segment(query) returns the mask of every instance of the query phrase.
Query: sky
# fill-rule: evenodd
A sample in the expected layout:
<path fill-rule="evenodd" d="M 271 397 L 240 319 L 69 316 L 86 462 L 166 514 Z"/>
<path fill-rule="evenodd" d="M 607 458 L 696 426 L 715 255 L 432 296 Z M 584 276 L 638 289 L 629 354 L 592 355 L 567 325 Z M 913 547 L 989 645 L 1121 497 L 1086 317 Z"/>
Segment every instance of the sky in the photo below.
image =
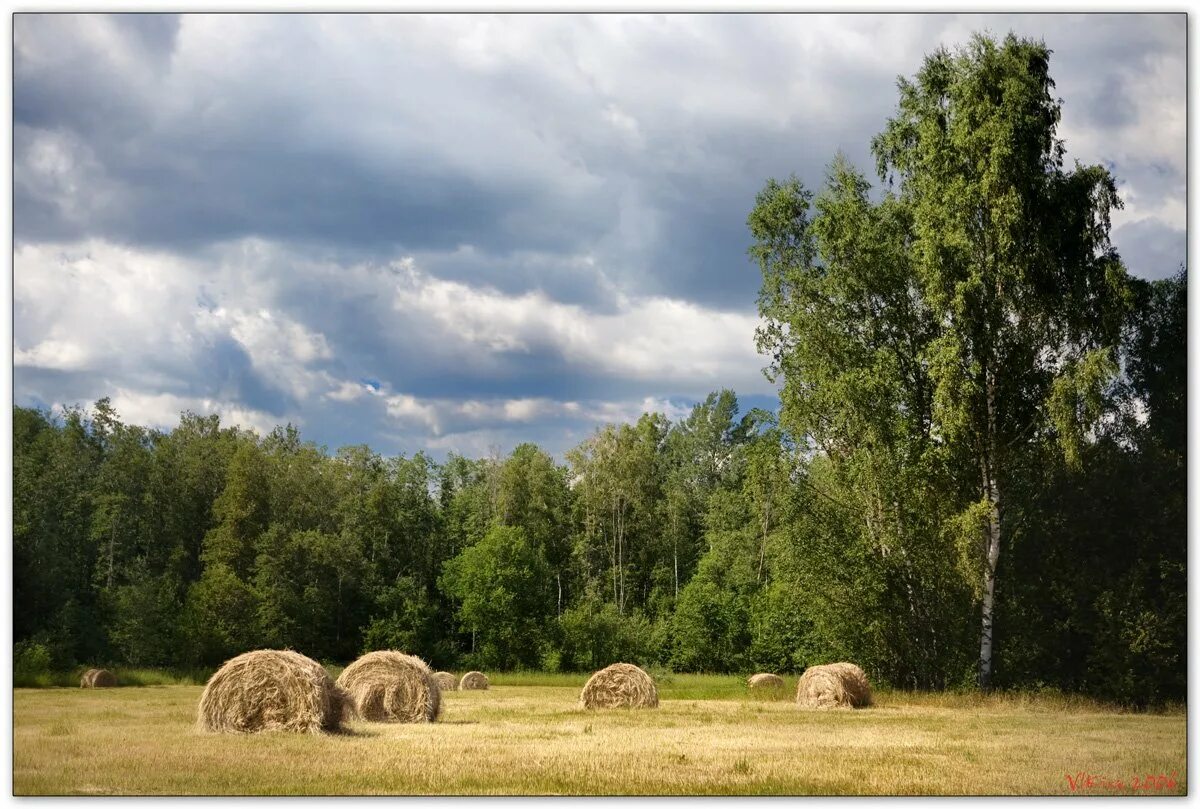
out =
<path fill-rule="evenodd" d="M 186 409 L 260 431 L 288 422 L 328 449 L 364 442 L 383 454 L 484 455 L 532 440 L 558 456 L 606 422 L 632 421 L 649 409 L 677 420 L 710 391 L 732 387 L 745 409 L 778 405 L 754 343 L 759 272 L 748 257 L 747 215 L 765 180 L 794 174 L 815 189 L 838 150 L 873 178 L 869 142 L 896 108 L 896 77 L 914 75 L 926 53 L 966 42 L 974 30 L 1042 38 L 1050 48 L 1068 161 L 1106 164 L 1115 175 L 1125 207 L 1113 216 L 1113 240 L 1132 274 L 1164 278 L 1186 260 L 1186 20 L 1184 15 L 182 15 L 17 15 L 13 24 L 13 393 L 16 404 L 56 409 L 109 396 L 124 421 L 169 430 Z"/>

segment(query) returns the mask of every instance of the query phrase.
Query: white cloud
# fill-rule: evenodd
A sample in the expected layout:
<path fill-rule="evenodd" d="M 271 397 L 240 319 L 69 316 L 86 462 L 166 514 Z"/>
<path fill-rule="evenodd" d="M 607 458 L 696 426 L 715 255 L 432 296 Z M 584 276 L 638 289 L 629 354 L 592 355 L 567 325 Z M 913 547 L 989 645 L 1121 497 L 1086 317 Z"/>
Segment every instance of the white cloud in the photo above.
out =
<path fill-rule="evenodd" d="M 271 308 L 275 304 L 271 265 L 260 261 L 246 274 L 247 246 L 237 244 L 226 257 L 205 260 L 93 240 L 71 245 L 31 244 L 17 246 L 14 256 L 14 363 L 18 368 L 86 372 L 104 379 L 105 389 L 93 391 L 96 398 L 120 386 L 132 398 L 134 388 L 146 395 L 170 390 L 179 393 L 190 384 L 209 388 L 215 399 L 196 399 L 202 402 L 220 401 L 222 379 L 211 378 L 213 354 L 222 339 L 240 345 L 259 377 L 301 399 L 326 390 L 342 390 L 328 372 L 315 366 L 333 357 L 326 336 Z M 212 296 L 250 305 L 243 308 L 213 304 Z"/>
<path fill-rule="evenodd" d="M 20 367 L 38 367 L 53 370 L 81 370 L 87 368 L 90 357 L 86 347 L 76 342 L 49 339 L 39 343 L 28 349 L 16 348 L 14 352 L 14 365 Z"/>
<path fill-rule="evenodd" d="M 237 426 L 253 430 L 264 436 L 282 422 L 274 416 L 236 403 L 200 397 L 191 397 L 162 393 L 158 394 L 118 389 L 111 396 L 111 403 L 123 422 L 169 430 L 178 424 L 180 414 L 187 410 L 201 415 L 218 414 L 223 424 Z M 299 417 L 289 419 L 294 424 L 303 424 Z"/>
<path fill-rule="evenodd" d="M 491 400 L 471 399 L 461 400 L 445 398 L 421 399 L 408 394 L 393 394 L 385 398 L 388 416 L 399 421 L 424 425 L 437 437 L 447 432 L 462 432 L 475 424 L 524 424 L 580 415 L 582 411 L 577 402 L 560 402 L 545 398 L 496 399 Z"/>
<path fill-rule="evenodd" d="M 227 333 L 244 349 L 256 371 L 282 389 L 287 390 L 301 400 L 316 392 L 333 388 L 332 397 L 346 396 L 342 383 L 334 383 L 327 373 L 309 369 L 315 361 L 330 359 L 333 355 L 324 335 L 309 329 L 284 315 L 266 308 L 249 311 L 222 307 L 210 312 L 202 311 L 197 316 L 203 327 L 216 333 Z"/>
<path fill-rule="evenodd" d="M 479 432 L 481 426 L 493 428 L 525 424 L 569 421 L 591 425 L 634 422 L 644 413 L 662 413 L 672 421 L 678 421 L 690 414 L 691 406 L 677 404 L 668 399 L 659 397 L 644 397 L 640 399 L 605 401 L 563 401 L 542 397 L 507 399 L 474 399 L 460 400 L 444 398 L 423 399 L 407 394 L 394 394 L 385 396 L 387 414 L 397 422 L 426 426 L 438 440 L 445 436 L 457 436 Z"/>
<path fill-rule="evenodd" d="M 655 381 L 669 387 L 684 384 L 690 389 L 732 384 L 747 392 L 769 392 L 769 387 L 758 373 L 763 364 L 754 347 L 754 332 L 759 322 L 756 315 L 708 309 L 695 303 L 662 297 L 628 298 L 621 295 L 616 313 L 591 312 L 580 306 L 553 301 L 540 291 L 514 295 L 483 287 L 434 278 L 418 270 L 410 259 L 392 265 L 399 278 L 393 306 L 403 315 L 427 317 L 439 325 L 445 339 L 460 342 L 466 350 L 489 352 L 525 352 L 551 349 L 571 363 L 614 376 Z"/>

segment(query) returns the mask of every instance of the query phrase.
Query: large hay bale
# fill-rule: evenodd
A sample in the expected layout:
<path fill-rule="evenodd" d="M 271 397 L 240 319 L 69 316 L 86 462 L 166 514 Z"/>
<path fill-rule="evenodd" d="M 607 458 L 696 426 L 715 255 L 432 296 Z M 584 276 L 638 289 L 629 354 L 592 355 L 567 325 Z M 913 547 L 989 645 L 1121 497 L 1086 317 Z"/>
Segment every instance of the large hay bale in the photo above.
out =
<path fill-rule="evenodd" d="M 433 675 L 435 681 L 438 685 L 441 691 L 453 691 L 457 689 L 458 685 L 458 680 L 452 673 L 444 671 L 439 671 Z"/>
<path fill-rule="evenodd" d="M 333 682 L 319 663 L 299 653 L 288 650 L 259 650 L 238 655 L 222 665 L 207 683 L 199 703 L 198 724 L 201 730 L 216 732 L 250 733 L 264 731 L 283 731 L 303 733 L 316 733 L 339 730 L 346 696 Z"/>
<path fill-rule="evenodd" d="M 441 711 L 440 690 L 428 665 L 419 658 L 396 651 L 368 652 L 349 665 L 339 677 L 336 684 L 347 694 L 349 706 L 357 716 L 368 721 L 391 722 L 433 722 Z"/>
<path fill-rule="evenodd" d="M 80 686 L 82 688 L 116 687 L 118 683 L 114 674 L 107 670 L 94 668 L 86 671 L 82 676 Z"/>
<path fill-rule="evenodd" d="M 614 707 L 653 708 L 658 706 L 657 690 L 653 680 L 645 671 L 635 665 L 624 663 L 616 663 L 594 673 L 585 685 L 581 694 L 581 705 L 586 708 L 610 708 Z"/>
<path fill-rule="evenodd" d="M 758 673 L 751 676 L 748 680 L 748 687 L 752 689 L 780 689 L 784 687 L 784 680 L 779 676 L 772 673 Z"/>
<path fill-rule="evenodd" d="M 459 683 L 459 690 L 487 690 L 489 686 L 488 678 L 481 672 L 477 671 L 472 671 L 465 674 Z"/>
<path fill-rule="evenodd" d="M 860 667 L 851 663 L 842 662 L 809 667 L 802 675 L 797 686 L 796 700 L 802 707 L 817 708 L 848 708 L 863 707 L 871 704 L 872 700 L 869 683 L 865 674 Z"/>

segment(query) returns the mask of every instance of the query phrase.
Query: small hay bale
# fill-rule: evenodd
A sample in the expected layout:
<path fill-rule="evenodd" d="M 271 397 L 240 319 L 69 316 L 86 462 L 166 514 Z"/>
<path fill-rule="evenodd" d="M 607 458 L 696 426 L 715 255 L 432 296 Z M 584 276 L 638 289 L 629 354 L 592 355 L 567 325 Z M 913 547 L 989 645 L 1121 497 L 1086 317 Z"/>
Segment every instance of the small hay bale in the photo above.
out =
<path fill-rule="evenodd" d="M 118 683 L 114 674 L 107 670 L 94 668 L 86 671 L 82 676 L 80 686 L 82 688 L 116 687 Z"/>
<path fill-rule="evenodd" d="M 752 689 L 780 689 L 784 687 L 784 680 L 779 676 L 772 673 L 758 673 L 751 676 L 748 680 L 748 687 Z"/>
<path fill-rule="evenodd" d="M 797 686 L 796 700 L 802 707 L 815 708 L 852 708 L 869 706 L 872 701 L 869 683 L 863 670 L 855 664 L 843 662 L 809 667 L 802 675 Z"/>
<path fill-rule="evenodd" d="M 355 715 L 367 721 L 390 722 L 434 722 L 441 711 L 440 690 L 428 665 L 419 658 L 396 651 L 374 651 L 361 656 L 343 671 L 336 683 L 348 696 L 349 704 Z"/>
<path fill-rule="evenodd" d="M 657 690 L 653 679 L 643 670 L 635 665 L 624 663 L 616 663 L 594 673 L 585 685 L 581 694 L 581 705 L 587 709 L 620 707 L 643 708 L 654 708 L 658 706 Z"/>
<path fill-rule="evenodd" d="M 319 663 L 299 653 L 288 650 L 259 650 L 242 654 L 225 662 L 209 680 L 200 699 L 197 724 L 202 731 L 214 732 L 251 733 L 263 731 L 282 731 L 302 733 L 317 733 L 340 730 L 346 697 Z"/>
<path fill-rule="evenodd" d="M 465 674 L 459 683 L 459 690 L 488 690 L 489 686 L 488 678 L 481 672 L 477 671 L 472 671 Z"/>
<path fill-rule="evenodd" d="M 458 679 L 450 672 L 441 671 L 434 674 L 434 679 L 441 691 L 452 691 L 457 690 L 458 684 Z"/>

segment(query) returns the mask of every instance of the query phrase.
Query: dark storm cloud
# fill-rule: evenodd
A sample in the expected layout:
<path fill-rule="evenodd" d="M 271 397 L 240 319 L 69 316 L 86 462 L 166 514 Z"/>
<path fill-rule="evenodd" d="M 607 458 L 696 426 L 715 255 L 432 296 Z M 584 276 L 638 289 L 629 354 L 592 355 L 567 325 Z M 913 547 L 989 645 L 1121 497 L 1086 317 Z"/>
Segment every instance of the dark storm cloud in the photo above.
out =
<path fill-rule="evenodd" d="M 284 417 L 299 404 L 290 394 L 257 375 L 250 357 L 242 346 L 226 337 L 214 341 L 210 349 L 202 355 L 195 374 L 195 380 L 200 385 L 191 385 L 177 392 L 182 394 L 202 396 L 211 395 L 223 400 L 243 402 L 256 409 L 278 417 Z"/>
<path fill-rule="evenodd" d="M 344 131 L 395 126 L 384 95 L 375 107 L 331 102 L 332 110 L 313 108 L 306 83 L 317 100 L 348 90 L 329 77 L 311 82 L 305 44 L 315 33 L 283 17 L 278 43 L 287 42 L 287 56 L 269 64 L 260 77 L 235 76 L 218 81 L 188 73 L 176 63 L 167 74 L 150 59 L 130 61 L 148 41 L 165 50 L 175 31 L 135 15 L 65 20 L 24 14 L 18 19 L 14 119 L 16 231 L 20 240 L 71 240 L 95 236 L 133 243 L 190 250 L 206 243 L 248 236 L 386 250 L 444 249 L 470 243 L 495 251 L 563 249 L 600 232 L 612 206 L 592 193 L 504 169 L 505 162 L 538 164 L 538 137 L 524 134 L 491 150 L 498 170 L 477 174 L 457 167 L 425 137 L 456 124 L 436 105 L 454 106 L 455 95 L 430 96 L 409 105 L 416 119 L 385 144 L 362 145 L 342 140 Z M 470 114 L 474 128 L 458 133 L 468 140 L 490 141 L 481 117 Z M 48 58 L 53 39 L 83 39 L 62 58 Z M 394 87 L 408 93 L 420 79 L 410 76 Z M 130 50 L 115 54 L 100 47 L 105 39 Z M 78 30 L 92 27 L 106 35 L 86 37 Z M 120 204 L 94 204 L 97 193 Z M 511 150 L 518 146 L 531 149 L 520 156 Z"/>
<path fill-rule="evenodd" d="M 69 240 L 93 236 L 178 249 L 247 236 L 340 246 L 360 250 L 446 253 L 466 244 L 498 258 L 483 274 L 534 287 L 512 260 L 520 250 L 594 255 L 629 289 L 750 307 L 756 279 L 747 271 L 745 216 L 763 179 L 795 172 L 813 187 L 838 149 L 872 174 L 867 145 L 894 106 L 894 80 L 918 67 L 916 52 L 867 63 L 856 50 L 829 47 L 809 60 L 796 59 L 796 31 L 828 24 L 825 17 L 725 16 L 721 20 L 635 17 L 624 20 L 612 59 L 630 58 L 628 69 L 572 59 L 572 46 L 585 50 L 614 33 L 582 18 L 555 25 L 546 59 L 513 58 L 480 72 L 447 55 L 435 62 L 430 47 L 412 52 L 351 52 L 349 43 L 322 34 L 329 19 L 306 15 L 253 20 L 253 35 L 244 36 L 246 73 L 203 69 L 178 51 L 179 19 L 168 15 L 118 15 L 102 19 L 19 15 L 14 85 L 16 234 L 22 240 Z M 1080 122 L 1101 128 L 1131 122 L 1140 74 L 1171 22 L 1096 18 L 978 16 L 957 22 L 933 15 L 846 22 L 862 37 L 898 33 L 926 53 L 950 32 L 976 27 L 1041 35 L 1055 48 L 1055 74 Z M 550 286 L 564 299 L 604 298 L 587 272 L 578 272 L 579 287 L 562 275 Z M 389 18 L 401 46 L 425 32 L 420 19 Z M 696 84 L 670 99 L 654 83 L 653 70 Z M 776 96 L 750 119 L 735 94 Z M 1118 165 L 1135 186 L 1153 174 L 1139 165 Z M 702 93 L 705 81 L 730 83 L 730 96 Z M 60 147 L 52 157 L 45 154 L 45 133 L 55 133 Z M 789 91 L 778 89 L 796 81 L 801 69 L 816 77 Z M 75 42 L 55 59 L 47 54 L 55 41 Z M 347 136 L 377 129 L 393 135 L 384 139 Z M 640 220 L 643 232 L 629 233 L 621 219 Z M 647 79 L 654 94 L 637 89 Z"/>

